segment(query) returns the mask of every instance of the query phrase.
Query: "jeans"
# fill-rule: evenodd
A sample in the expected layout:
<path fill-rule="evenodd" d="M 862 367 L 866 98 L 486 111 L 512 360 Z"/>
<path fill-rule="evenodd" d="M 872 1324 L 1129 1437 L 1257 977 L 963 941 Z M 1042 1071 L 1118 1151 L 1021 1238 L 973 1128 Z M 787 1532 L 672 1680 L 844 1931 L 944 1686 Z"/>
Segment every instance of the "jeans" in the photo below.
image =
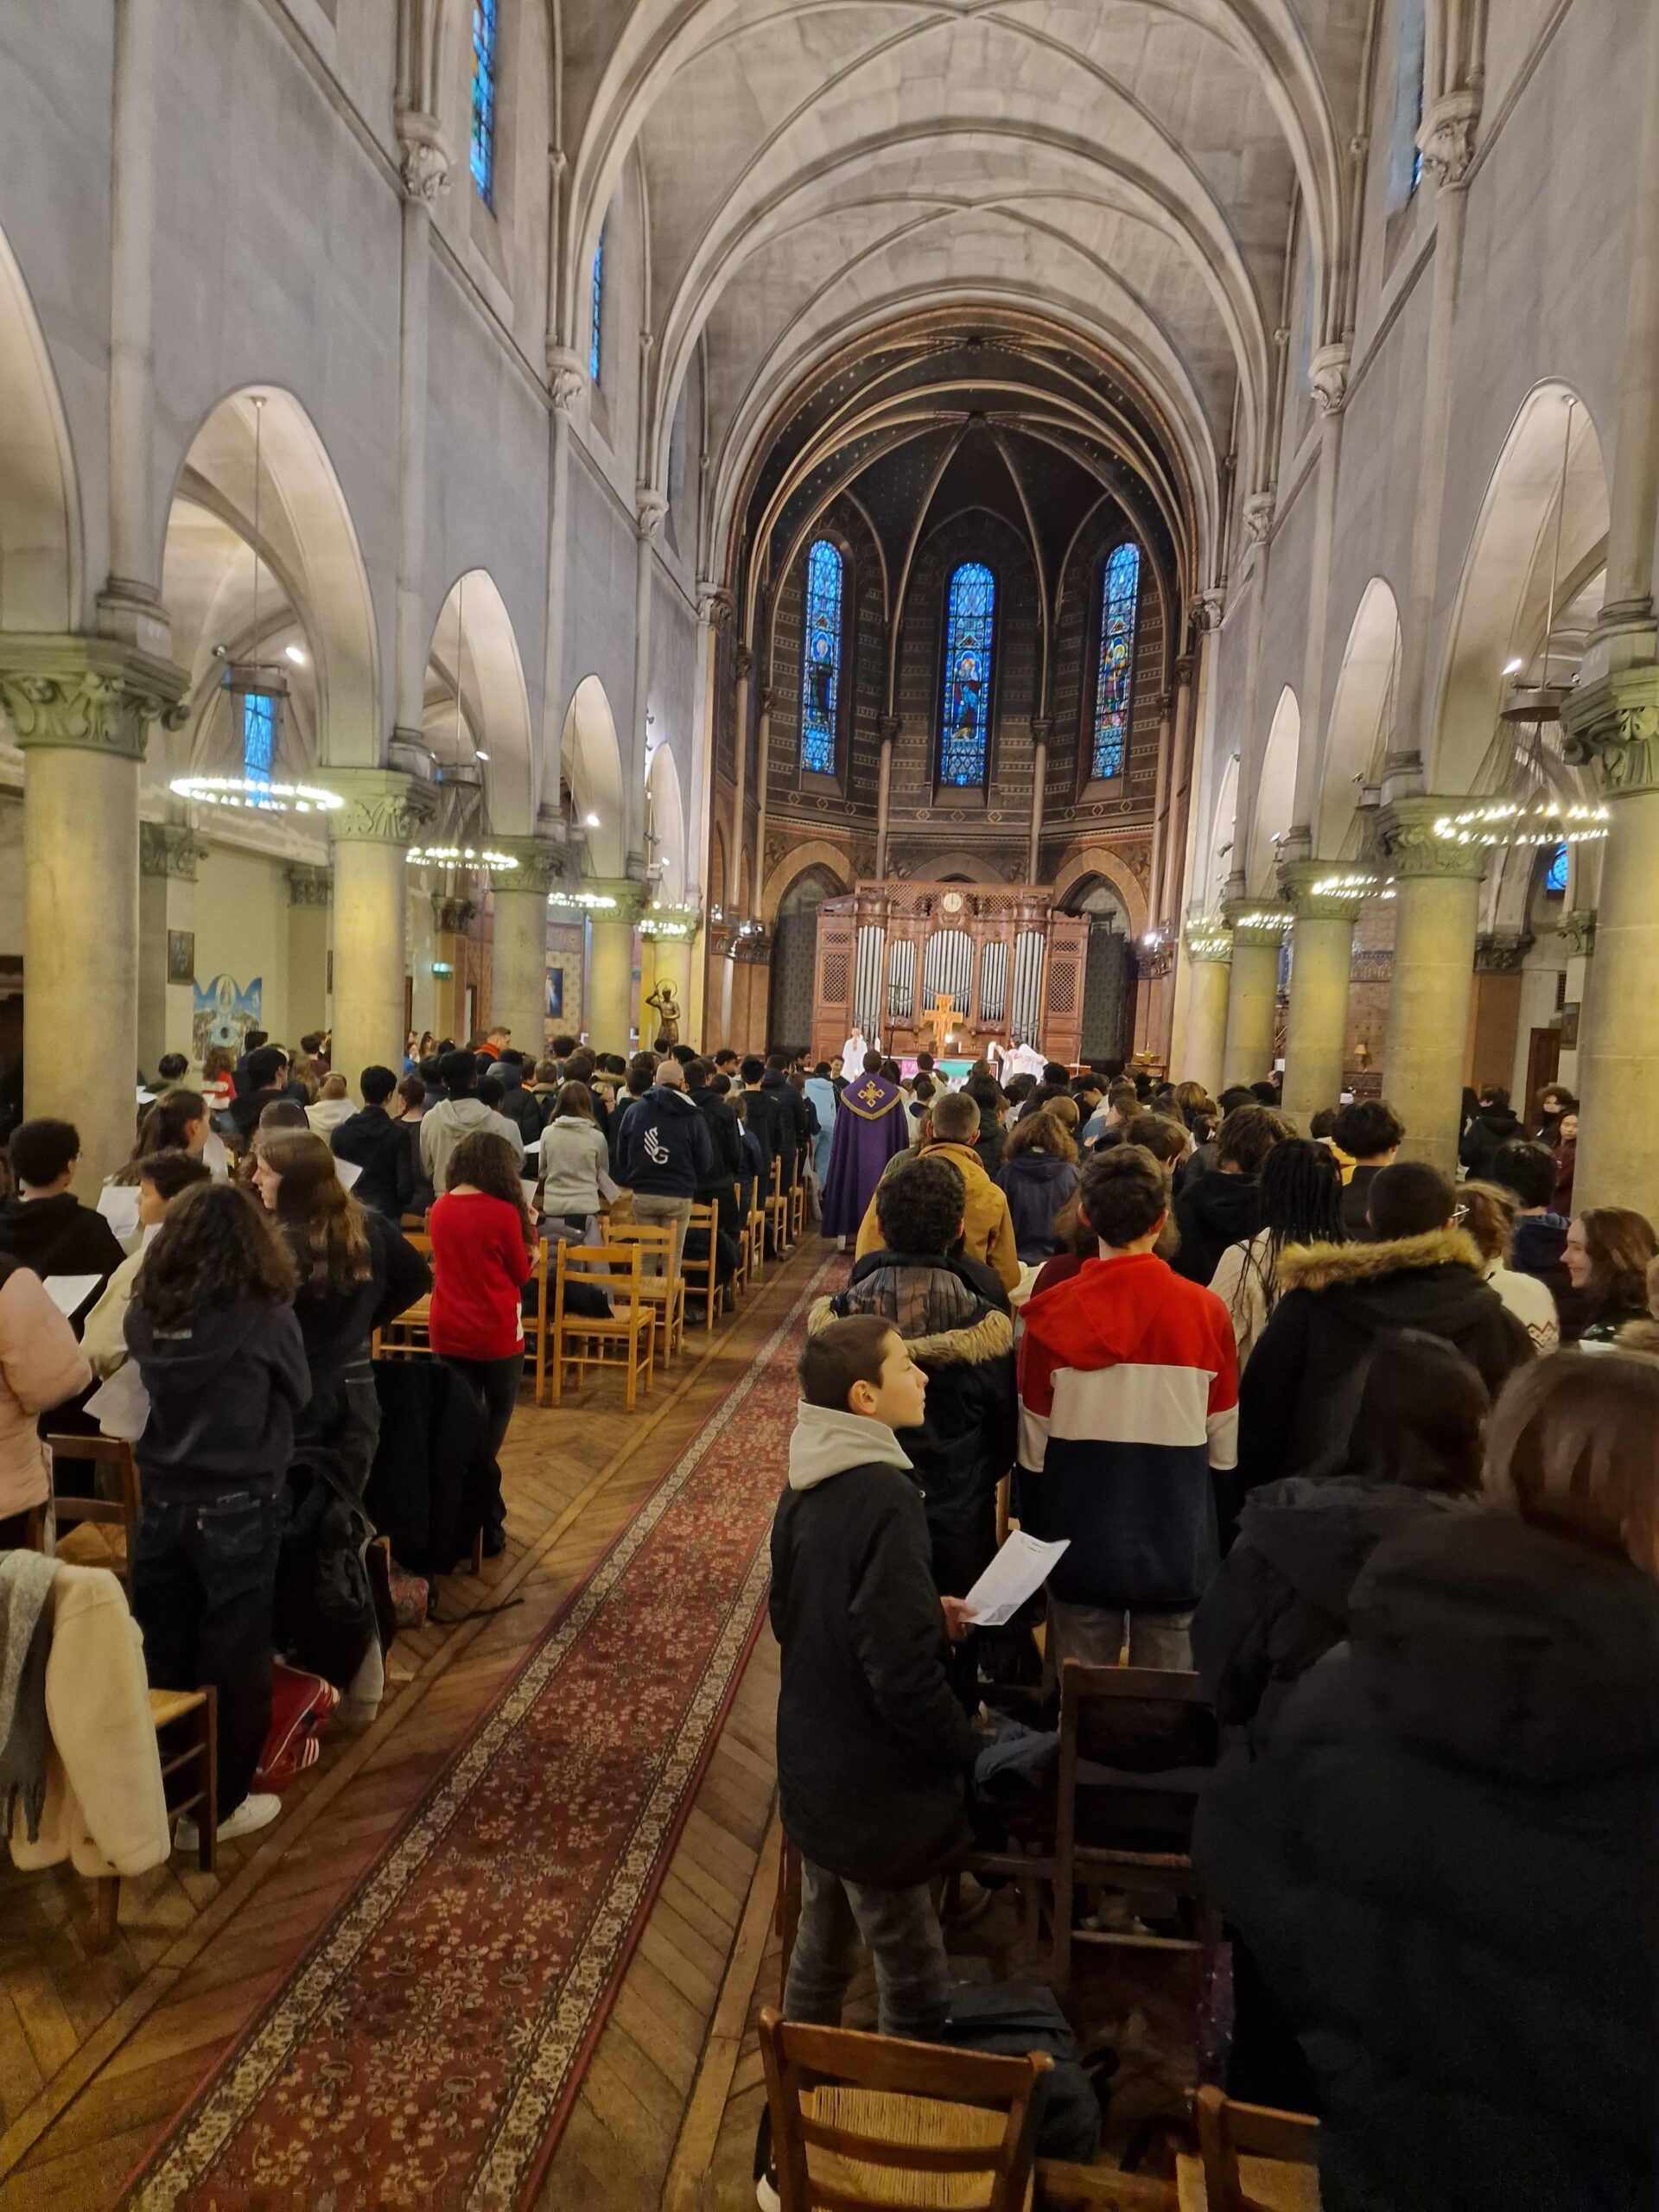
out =
<path fill-rule="evenodd" d="M 247 1796 L 270 1725 L 273 1601 L 280 1537 L 280 1512 L 275 1494 L 247 1489 L 212 1491 L 188 1501 L 146 1494 L 134 1537 L 130 1573 L 130 1607 L 143 1632 L 149 1682 L 153 1688 L 188 1692 L 211 1683 L 217 1690 L 218 1819 L 225 1820 Z"/>
<path fill-rule="evenodd" d="M 499 1459 L 518 1401 L 524 1370 L 523 1351 L 507 1357 L 486 1361 L 446 1356 L 445 1363 L 466 1377 L 484 1413 L 488 1425 L 490 1456 L 496 1464 L 496 1482 L 486 1525 L 498 1534 L 505 1526 L 505 1505 L 501 1496 Z"/>
<path fill-rule="evenodd" d="M 1128 1662 L 1131 1666 L 1184 1671 L 1192 1670 L 1190 1630 L 1196 1608 L 1171 1611 L 1130 1611 L 1058 1601 L 1051 1592 L 1048 1599 L 1048 1632 L 1046 1657 L 1055 1676 L 1063 1660 L 1071 1657 L 1092 1665 L 1116 1665 L 1122 1655 L 1127 1623 Z"/>
<path fill-rule="evenodd" d="M 635 1220 L 644 1225 L 668 1224 L 672 1230 L 671 1279 L 679 1274 L 685 1233 L 693 1203 L 692 1198 L 635 1192 L 633 1198 Z M 659 1272 L 655 1254 L 642 1255 L 642 1274 L 654 1274 Z"/>
<path fill-rule="evenodd" d="M 938 2041 L 949 2009 L 948 1965 L 938 1921 L 927 1884 L 893 1890 L 847 1881 L 804 1859 L 802 1872 L 802 1910 L 785 1983 L 784 2018 L 812 2024 L 839 2027 L 844 1998 L 856 1969 L 860 1936 L 871 1952 L 876 1976 L 880 2034 L 921 2041 Z"/>

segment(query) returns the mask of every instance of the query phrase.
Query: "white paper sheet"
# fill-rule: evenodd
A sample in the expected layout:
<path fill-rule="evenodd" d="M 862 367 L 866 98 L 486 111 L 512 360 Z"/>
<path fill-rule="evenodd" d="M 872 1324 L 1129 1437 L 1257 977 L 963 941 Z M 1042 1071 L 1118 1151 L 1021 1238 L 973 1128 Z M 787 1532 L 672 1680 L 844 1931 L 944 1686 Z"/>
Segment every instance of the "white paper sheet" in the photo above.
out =
<path fill-rule="evenodd" d="M 99 1192 L 96 1210 L 106 1220 L 116 1236 L 124 1243 L 137 1236 L 139 1225 L 138 1215 L 140 1192 L 137 1185 L 106 1185 Z"/>
<path fill-rule="evenodd" d="M 360 1165 L 342 1159 L 335 1155 L 334 1163 L 338 1179 L 345 1188 L 349 1191 L 360 1178 L 362 1168 Z"/>
<path fill-rule="evenodd" d="M 1013 1532 L 965 1598 L 967 1617 L 977 1625 L 1003 1626 L 1043 1583 L 1069 1545 L 1069 1539 L 1046 1543 L 1021 1531 Z"/>
<path fill-rule="evenodd" d="M 202 1157 L 215 1180 L 223 1181 L 228 1179 L 230 1170 L 228 1154 L 222 1140 L 217 1134 L 210 1133 L 203 1149 Z"/>
<path fill-rule="evenodd" d="M 520 1184 L 526 1207 L 533 1212 L 536 1205 L 537 1185 L 536 1180 L 520 1178 Z"/>
<path fill-rule="evenodd" d="M 86 1400 L 86 1410 L 96 1419 L 104 1435 L 136 1441 L 143 1435 L 151 1405 L 135 1363 L 128 1359 Z"/>
<path fill-rule="evenodd" d="M 71 1317 L 103 1279 L 97 1274 L 49 1276 L 44 1279 L 44 1287 L 48 1295 L 66 1318 Z"/>
<path fill-rule="evenodd" d="M 596 1185 L 600 1197 L 607 1205 L 613 1204 L 619 1194 L 619 1186 L 605 1172 L 601 1171 L 596 1176 Z"/>

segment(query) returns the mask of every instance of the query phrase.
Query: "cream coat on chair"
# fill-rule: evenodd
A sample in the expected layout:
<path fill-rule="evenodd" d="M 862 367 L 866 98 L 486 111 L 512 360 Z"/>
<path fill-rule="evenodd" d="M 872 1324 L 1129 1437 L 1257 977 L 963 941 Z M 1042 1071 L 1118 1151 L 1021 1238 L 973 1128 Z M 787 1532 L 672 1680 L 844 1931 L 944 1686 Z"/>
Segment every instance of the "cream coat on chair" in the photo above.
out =
<path fill-rule="evenodd" d="M 69 1859 L 82 1876 L 137 1875 L 166 1860 L 171 1847 L 157 1738 L 150 1716 L 142 1636 L 118 1580 L 108 1570 L 59 1564 L 54 1580 L 46 1698 L 50 1744 L 46 1805 L 37 1840 L 29 1844 L 20 1807 L 10 1835 L 12 1859 L 20 1868 L 35 1870 Z"/>

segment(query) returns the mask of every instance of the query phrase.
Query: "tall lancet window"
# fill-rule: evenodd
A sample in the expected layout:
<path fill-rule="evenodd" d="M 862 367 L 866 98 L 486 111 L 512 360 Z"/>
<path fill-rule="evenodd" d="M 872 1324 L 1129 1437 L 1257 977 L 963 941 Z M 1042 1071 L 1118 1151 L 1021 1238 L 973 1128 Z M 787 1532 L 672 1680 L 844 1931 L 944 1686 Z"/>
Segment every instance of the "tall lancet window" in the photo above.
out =
<path fill-rule="evenodd" d="M 486 206 L 493 207 L 497 76 L 497 0 L 473 0 L 473 78 L 470 148 L 470 168 L 478 192 Z"/>
<path fill-rule="evenodd" d="M 589 364 L 590 378 L 596 386 L 601 378 L 603 306 L 604 233 L 602 227 L 595 246 L 591 275 L 591 327 Z"/>
<path fill-rule="evenodd" d="M 1118 546 L 1106 563 L 1103 576 L 1099 646 L 1090 772 L 1094 779 L 1118 778 L 1123 772 L 1128 741 L 1141 566 L 1139 549 L 1130 541 Z"/>
<path fill-rule="evenodd" d="M 960 788 L 983 787 L 987 775 L 995 583 L 990 569 L 981 563 L 961 563 L 950 576 L 947 594 L 939 783 Z"/>
<path fill-rule="evenodd" d="M 802 770 L 818 774 L 836 774 L 842 642 L 843 561 L 837 549 L 825 539 L 814 541 L 807 555 L 804 602 L 800 753 Z"/>

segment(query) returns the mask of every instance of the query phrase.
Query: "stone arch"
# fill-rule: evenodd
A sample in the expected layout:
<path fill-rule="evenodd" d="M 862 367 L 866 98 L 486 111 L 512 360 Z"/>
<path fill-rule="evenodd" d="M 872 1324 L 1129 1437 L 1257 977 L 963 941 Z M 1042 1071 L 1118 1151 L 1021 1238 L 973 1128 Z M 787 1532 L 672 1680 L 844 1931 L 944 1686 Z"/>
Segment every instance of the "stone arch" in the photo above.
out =
<path fill-rule="evenodd" d="M 433 627 L 426 665 L 423 730 L 445 779 L 478 761 L 484 804 L 481 828 L 503 836 L 530 835 L 536 820 L 537 775 L 527 688 L 514 626 L 499 588 L 487 570 L 475 568 L 458 577 L 445 598 Z"/>
<path fill-rule="evenodd" d="M 652 856 L 661 868 L 657 896 L 664 905 L 680 905 L 685 898 L 688 873 L 684 812 L 679 774 L 670 746 L 659 743 L 653 752 L 646 775 L 646 791 L 651 807 L 654 846 Z"/>
<path fill-rule="evenodd" d="M 1218 912 L 1225 895 L 1229 876 L 1240 853 L 1240 825 L 1238 820 L 1240 762 L 1238 753 L 1230 753 L 1222 768 L 1207 853 L 1202 856 L 1198 880 L 1199 911 L 1209 915 Z"/>
<path fill-rule="evenodd" d="M 190 442 L 174 484 L 162 548 L 162 596 L 173 623 L 173 656 L 188 672 L 194 734 L 187 741 L 195 760 L 219 741 L 212 713 L 225 659 L 286 662 L 298 739 L 318 766 L 364 766 L 381 762 L 378 635 L 365 567 L 341 486 L 320 435 L 299 400 L 275 385 L 256 385 L 224 397 L 210 410 Z M 256 487 L 258 494 L 258 561 L 253 554 Z"/>
<path fill-rule="evenodd" d="M 1554 379 L 1535 385 L 1519 409 L 1493 469 L 1463 566 L 1446 643 L 1428 778 L 1430 789 L 1457 795 L 1472 789 L 1491 743 L 1510 676 L 1537 681 L 1558 512 L 1560 519 L 1560 574 L 1562 588 L 1599 555 L 1609 525 L 1609 498 L 1600 442 L 1590 411 L 1570 385 Z M 1558 682 L 1569 671 L 1558 653 L 1551 666 Z"/>
<path fill-rule="evenodd" d="M 606 689 L 597 675 L 588 675 L 576 686 L 565 715 L 561 739 L 561 771 L 571 791 L 577 823 L 585 832 L 588 874 L 601 877 L 619 877 L 625 872 L 626 840 L 623 772 L 616 725 Z"/>
<path fill-rule="evenodd" d="M 837 894 L 852 889 L 852 879 L 844 851 L 827 840 L 813 839 L 791 848 L 766 877 L 760 904 L 760 918 L 768 928 L 775 920 L 784 897 L 793 882 L 814 866 L 823 868 L 833 878 Z M 746 855 L 743 884 L 740 886 L 739 912 L 747 912 L 747 873 Z"/>
<path fill-rule="evenodd" d="M 1277 837 L 1281 837 L 1292 826 L 1296 765 L 1300 728 L 1300 706 L 1293 688 L 1287 683 L 1281 694 L 1270 725 L 1249 836 L 1246 868 L 1247 891 L 1254 899 L 1276 896 Z"/>
<path fill-rule="evenodd" d="M 813 1029 L 813 990 L 816 971 L 818 913 L 824 899 L 847 888 L 836 867 L 820 858 L 798 869 L 784 889 L 770 925 L 772 941 L 767 1007 L 767 1039 L 770 1046 L 785 1048 L 809 1043 Z"/>
<path fill-rule="evenodd" d="M 43 333 L 17 262 L 0 230 L 0 480 L 6 487 L 0 506 L 0 630 L 49 632 L 78 628 L 84 557 L 78 492 L 67 424 Z"/>
<path fill-rule="evenodd" d="M 1056 906 L 1065 906 L 1092 876 L 1103 878 L 1119 896 L 1128 918 L 1128 934 L 1138 940 L 1150 927 L 1147 893 L 1121 855 L 1103 845 L 1084 845 L 1065 857 L 1057 871 L 1052 892 Z"/>
<path fill-rule="evenodd" d="M 1384 580 L 1375 575 L 1367 582 L 1351 625 L 1334 692 L 1324 760 L 1321 765 L 1314 833 L 1314 852 L 1320 858 L 1338 858 L 1353 817 L 1359 785 L 1372 779 L 1391 728 L 1401 647 L 1400 623 L 1393 591 Z"/>

